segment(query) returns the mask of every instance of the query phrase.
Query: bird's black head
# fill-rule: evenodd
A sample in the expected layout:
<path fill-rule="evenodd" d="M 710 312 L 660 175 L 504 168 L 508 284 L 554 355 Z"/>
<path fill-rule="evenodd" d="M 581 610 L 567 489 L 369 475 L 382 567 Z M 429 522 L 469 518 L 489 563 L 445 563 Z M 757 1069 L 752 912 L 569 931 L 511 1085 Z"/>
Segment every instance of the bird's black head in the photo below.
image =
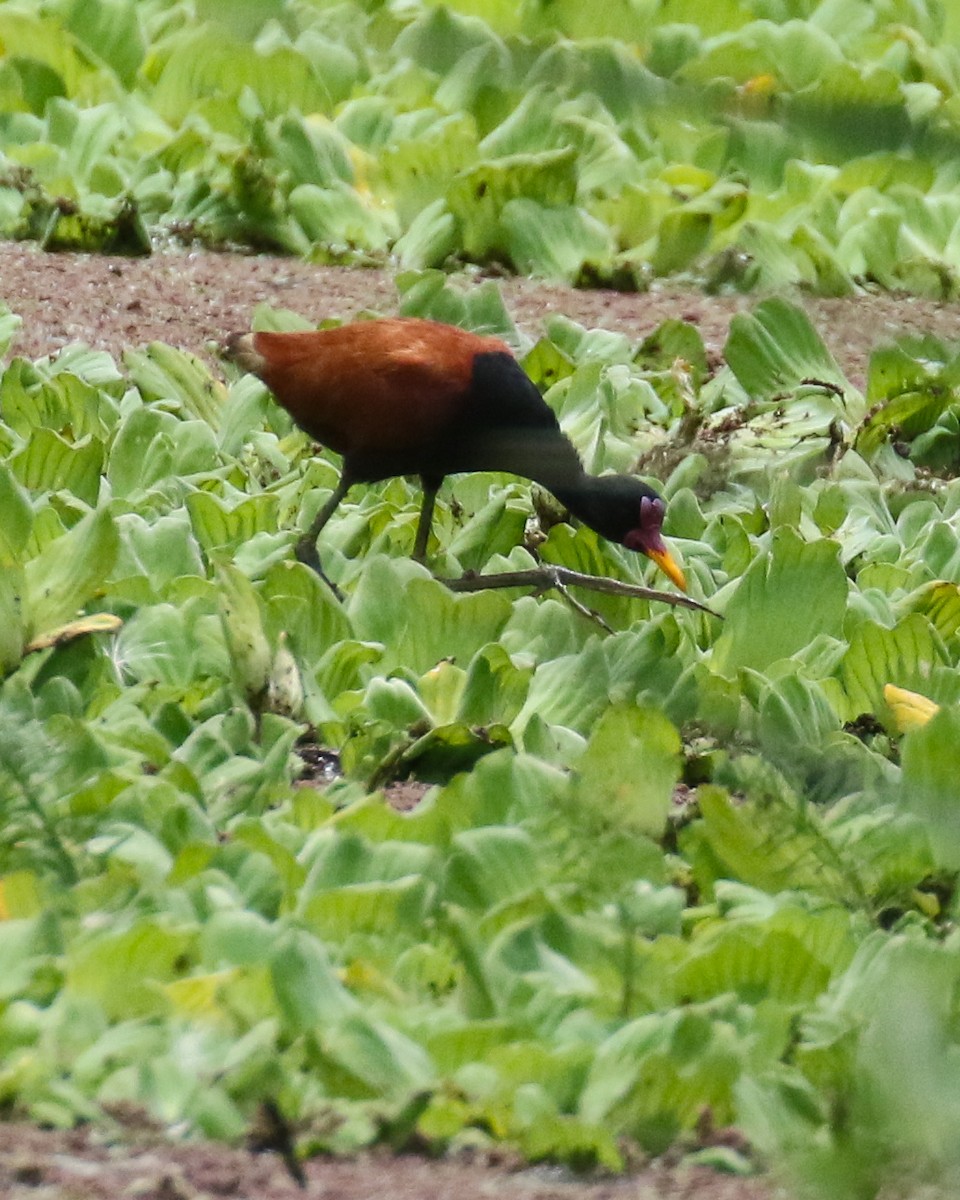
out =
<path fill-rule="evenodd" d="M 622 475 L 596 476 L 584 475 L 577 486 L 575 496 L 568 492 L 560 496 L 575 515 L 606 538 L 646 555 L 682 590 L 687 591 L 683 572 L 663 541 L 661 530 L 665 512 L 665 503 L 655 491 L 634 476 Z"/>

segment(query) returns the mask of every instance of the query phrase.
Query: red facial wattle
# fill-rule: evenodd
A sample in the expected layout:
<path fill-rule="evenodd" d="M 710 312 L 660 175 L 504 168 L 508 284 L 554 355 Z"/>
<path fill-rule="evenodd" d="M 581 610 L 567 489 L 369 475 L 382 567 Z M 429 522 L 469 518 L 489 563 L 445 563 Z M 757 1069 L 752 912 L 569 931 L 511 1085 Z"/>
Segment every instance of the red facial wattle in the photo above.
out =
<path fill-rule="evenodd" d="M 683 591 L 687 591 L 685 575 L 662 539 L 661 530 L 665 512 L 665 505 L 661 499 L 645 497 L 641 500 L 639 525 L 624 536 L 623 543 L 627 548 L 643 553 L 648 557 Z"/>

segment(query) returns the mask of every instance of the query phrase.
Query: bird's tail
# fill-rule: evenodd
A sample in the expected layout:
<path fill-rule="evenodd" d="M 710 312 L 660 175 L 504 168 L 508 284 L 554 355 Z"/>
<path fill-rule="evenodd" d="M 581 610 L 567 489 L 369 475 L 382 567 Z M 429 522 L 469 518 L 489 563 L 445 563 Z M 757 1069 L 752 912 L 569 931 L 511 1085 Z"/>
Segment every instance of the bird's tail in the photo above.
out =
<path fill-rule="evenodd" d="M 253 374 L 259 375 L 265 365 L 265 358 L 255 350 L 253 333 L 236 333 L 229 334 L 223 346 L 223 354 L 229 360 L 234 362 L 244 370 Z"/>

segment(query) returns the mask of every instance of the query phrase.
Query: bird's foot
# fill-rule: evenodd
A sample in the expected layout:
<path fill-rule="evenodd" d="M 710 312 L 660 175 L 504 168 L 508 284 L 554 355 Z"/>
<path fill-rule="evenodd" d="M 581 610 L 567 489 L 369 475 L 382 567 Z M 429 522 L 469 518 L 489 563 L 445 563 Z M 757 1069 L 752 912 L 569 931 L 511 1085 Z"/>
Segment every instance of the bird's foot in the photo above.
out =
<path fill-rule="evenodd" d="M 300 539 L 295 546 L 295 555 L 298 560 L 317 574 L 330 589 L 338 601 L 343 602 L 344 596 L 340 589 L 324 572 L 317 550 L 315 539 L 308 535 Z"/>

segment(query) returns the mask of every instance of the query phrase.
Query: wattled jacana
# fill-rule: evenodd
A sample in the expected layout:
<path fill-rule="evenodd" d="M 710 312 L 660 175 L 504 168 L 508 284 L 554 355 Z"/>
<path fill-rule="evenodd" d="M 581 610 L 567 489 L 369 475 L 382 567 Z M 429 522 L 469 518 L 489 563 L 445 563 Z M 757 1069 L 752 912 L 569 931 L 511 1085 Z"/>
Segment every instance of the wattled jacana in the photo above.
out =
<path fill-rule="evenodd" d="M 445 324 L 414 318 L 384 318 L 321 331 L 232 334 L 226 343 L 226 355 L 260 378 L 303 430 L 344 457 L 339 483 L 296 548 L 299 559 L 316 564 L 316 539 L 352 484 L 418 474 L 424 491 L 413 557 L 424 560 L 436 494 L 445 475 L 471 471 L 505 471 L 534 480 L 552 492 L 576 517 L 606 538 L 647 555 L 681 590 L 687 590 L 683 573 L 660 536 L 665 502 L 649 487 L 631 475 L 589 476 L 554 414 L 504 342 Z"/>

